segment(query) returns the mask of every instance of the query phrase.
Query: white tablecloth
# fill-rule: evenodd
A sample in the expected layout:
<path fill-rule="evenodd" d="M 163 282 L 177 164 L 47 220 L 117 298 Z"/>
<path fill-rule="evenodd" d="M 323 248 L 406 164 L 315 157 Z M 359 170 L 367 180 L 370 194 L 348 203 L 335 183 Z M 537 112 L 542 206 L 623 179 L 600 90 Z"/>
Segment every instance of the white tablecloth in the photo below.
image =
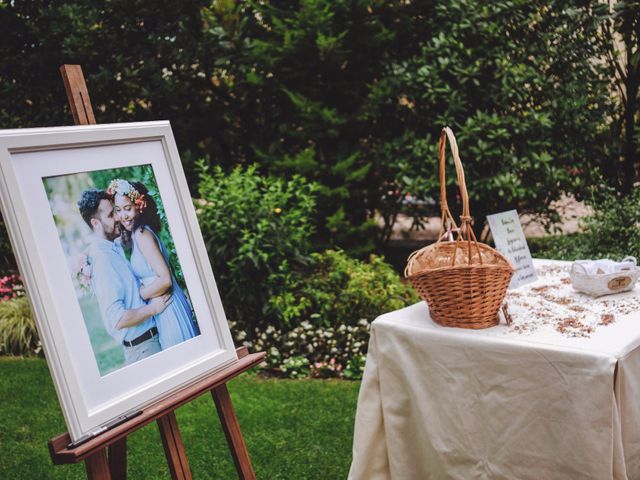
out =
<path fill-rule="evenodd" d="M 424 302 L 378 317 L 372 325 L 368 356 L 357 407 L 352 463 L 349 478 L 366 480 L 391 479 L 636 479 L 640 477 L 640 313 L 633 308 L 640 297 L 638 291 L 593 300 L 567 289 L 553 297 L 548 292 L 560 292 L 562 285 L 567 285 L 566 264 L 556 264 L 566 268 L 541 277 L 539 281 L 512 294 L 514 324 L 482 330 L 470 330 L 442 327 L 433 323 Z M 587 310 L 579 315 L 585 325 L 605 311 L 617 305 L 615 321 L 579 332 L 562 327 L 558 318 L 547 318 L 539 312 L 544 300 L 537 301 L 533 293 L 553 299 L 570 295 L 572 311 Z M 536 269 L 548 264 L 537 262 Z M 615 303 L 621 297 L 627 304 Z"/>

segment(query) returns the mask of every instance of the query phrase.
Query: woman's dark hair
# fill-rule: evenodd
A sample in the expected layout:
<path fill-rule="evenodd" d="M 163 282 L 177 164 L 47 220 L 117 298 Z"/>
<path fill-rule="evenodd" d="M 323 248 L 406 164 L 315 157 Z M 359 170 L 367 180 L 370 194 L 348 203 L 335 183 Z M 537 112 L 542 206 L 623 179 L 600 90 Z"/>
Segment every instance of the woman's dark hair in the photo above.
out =
<path fill-rule="evenodd" d="M 142 229 L 145 225 L 152 229 L 157 234 L 159 234 L 162 226 L 156 202 L 150 194 L 145 185 L 139 182 L 129 182 L 141 195 L 143 195 L 146 202 L 146 206 L 138 215 L 135 219 L 131 232 L 127 231 L 124 227 L 120 227 L 122 243 L 125 246 L 130 246 L 132 233 L 138 228 Z"/>

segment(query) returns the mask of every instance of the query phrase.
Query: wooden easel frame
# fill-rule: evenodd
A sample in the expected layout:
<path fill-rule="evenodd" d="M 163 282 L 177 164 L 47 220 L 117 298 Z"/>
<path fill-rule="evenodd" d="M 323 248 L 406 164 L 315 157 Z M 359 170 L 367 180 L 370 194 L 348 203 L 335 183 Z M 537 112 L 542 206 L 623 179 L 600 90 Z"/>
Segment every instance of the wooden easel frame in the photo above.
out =
<path fill-rule="evenodd" d="M 188 480 L 192 478 L 174 410 L 209 391 L 211 392 L 239 478 L 249 480 L 256 479 L 250 459 L 226 385 L 228 381 L 262 362 L 266 356 L 265 352 L 250 354 L 246 348 L 238 348 L 237 352 L 238 358 L 237 362 L 203 378 L 165 399 L 145 409 L 142 414 L 73 449 L 66 448 L 71 439 L 67 432 L 49 440 L 48 444 L 53 463 L 57 465 L 75 463 L 84 461 L 88 480 L 116 480 L 125 479 L 127 474 L 126 443 L 127 435 L 150 423 L 155 420 L 158 425 L 172 480 Z M 96 122 L 82 70 L 79 65 L 62 65 L 60 68 L 74 121 L 78 125 L 96 124 Z"/>

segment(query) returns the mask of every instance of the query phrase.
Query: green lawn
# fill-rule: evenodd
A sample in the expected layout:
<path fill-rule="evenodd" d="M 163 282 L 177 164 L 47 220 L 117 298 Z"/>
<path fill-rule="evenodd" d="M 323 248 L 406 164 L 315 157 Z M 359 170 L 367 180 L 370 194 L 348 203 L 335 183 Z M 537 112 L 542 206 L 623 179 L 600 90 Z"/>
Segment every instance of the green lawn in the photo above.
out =
<path fill-rule="evenodd" d="M 359 383 L 328 380 L 285 380 L 263 379 L 251 374 L 245 374 L 229 383 L 229 388 L 258 479 L 345 479 L 350 465 L 353 426 Z M 2 402 L 0 413 L 0 443 L 3 453 L 0 457 L 0 479 L 86 479 L 83 465 L 52 466 L 47 449 L 47 440 L 66 429 L 45 361 L 40 359 L 19 359 L 0 356 L 0 398 Z M 194 479 L 237 479 L 211 396 L 204 395 L 176 411 Z M 170 478 L 156 424 L 152 423 L 129 437 L 129 479 L 163 479 Z"/>

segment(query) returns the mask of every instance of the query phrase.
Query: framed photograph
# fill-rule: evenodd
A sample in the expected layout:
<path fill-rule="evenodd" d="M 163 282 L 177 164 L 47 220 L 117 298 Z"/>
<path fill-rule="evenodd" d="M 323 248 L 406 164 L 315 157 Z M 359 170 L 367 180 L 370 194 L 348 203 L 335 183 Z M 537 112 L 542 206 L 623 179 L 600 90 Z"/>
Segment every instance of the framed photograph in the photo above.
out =
<path fill-rule="evenodd" d="M 0 131 L 0 196 L 2 211 L 25 284 L 65 419 L 73 442 L 124 415 L 132 414 L 238 359 L 234 347 L 169 122 L 136 123 L 10 130 Z"/>

